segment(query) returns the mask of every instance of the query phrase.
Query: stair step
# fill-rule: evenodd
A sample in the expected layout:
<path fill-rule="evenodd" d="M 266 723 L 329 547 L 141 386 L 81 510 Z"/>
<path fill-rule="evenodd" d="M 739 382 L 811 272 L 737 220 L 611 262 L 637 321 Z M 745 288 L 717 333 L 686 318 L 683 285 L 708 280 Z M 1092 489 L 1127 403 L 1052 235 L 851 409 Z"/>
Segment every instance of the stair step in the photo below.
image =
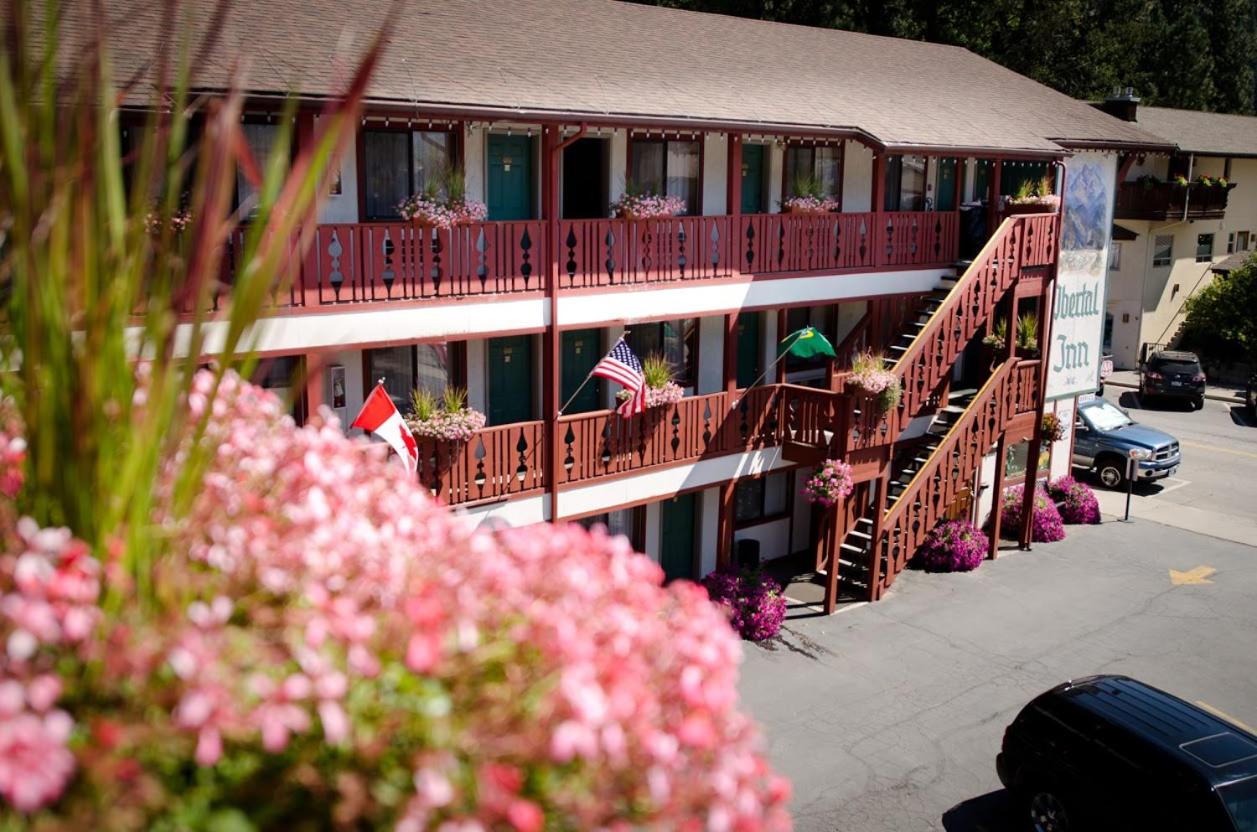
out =
<path fill-rule="evenodd" d="M 939 409 L 938 413 L 944 413 L 956 415 L 962 415 L 966 409 L 964 406 L 949 404 Z"/>
<path fill-rule="evenodd" d="M 867 549 L 857 547 L 849 544 L 844 543 L 840 545 L 840 550 L 854 553 L 860 555 L 867 555 Z"/>
<path fill-rule="evenodd" d="M 900 352 L 906 352 L 908 348 L 907 346 L 893 345 L 890 348 L 890 350 Z"/>
<path fill-rule="evenodd" d="M 863 524 L 871 526 L 873 521 L 870 518 L 862 517 L 856 520 L 856 524 Z"/>
<path fill-rule="evenodd" d="M 871 535 L 853 529 L 848 532 L 848 537 L 853 536 L 860 539 L 871 541 L 872 539 Z"/>

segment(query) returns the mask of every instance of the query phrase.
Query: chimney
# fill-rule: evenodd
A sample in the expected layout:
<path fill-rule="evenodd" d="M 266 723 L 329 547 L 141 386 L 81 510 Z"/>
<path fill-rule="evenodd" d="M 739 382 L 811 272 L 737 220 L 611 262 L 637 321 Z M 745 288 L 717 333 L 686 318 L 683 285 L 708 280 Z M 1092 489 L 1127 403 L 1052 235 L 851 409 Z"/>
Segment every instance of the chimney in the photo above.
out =
<path fill-rule="evenodd" d="M 1101 110 L 1115 117 L 1128 122 L 1135 122 L 1137 118 L 1137 110 L 1140 99 L 1134 94 L 1133 87 L 1118 88 L 1114 89 L 1113 93 L 1102 102 L 1095 105 Z"/>

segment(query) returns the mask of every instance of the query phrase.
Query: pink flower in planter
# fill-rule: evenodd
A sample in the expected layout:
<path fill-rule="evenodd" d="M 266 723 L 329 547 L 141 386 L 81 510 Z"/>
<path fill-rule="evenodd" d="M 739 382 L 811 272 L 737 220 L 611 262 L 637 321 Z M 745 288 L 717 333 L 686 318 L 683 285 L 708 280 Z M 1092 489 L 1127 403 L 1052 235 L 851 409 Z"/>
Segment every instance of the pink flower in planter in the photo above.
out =
<path fill-rule="evenodd" d="M 1063 520 L 1054 502 L 1041 485 L 1036 488 L 1033 500 L 1032 542 L 1052 542 L 1064 539 L 1065 535 Z M 1015 486 L 1005 491 L 1001 503 L 1001 536 L 1015 539 L 1021 527 L 1023 492 L 1024 486 Z"/>
<path fill-rule="evenodd" d="M 989 538 L 969 521 L 956 520 L 942 523 L 930 532 L 918 555 L 926 571 L 945 572 L 970 571 L 980 566 L 989 549 Z"/>
<path fill-rule="evenodd" d="M 1048 494 L 1058 504 L 1061 516 L 1065 524 L 1097 524 L 1101 521 L 1098 501 L 1091 488 L 1070 476 L 1064 476 L 1050 482 L 1047 487 Z"/>

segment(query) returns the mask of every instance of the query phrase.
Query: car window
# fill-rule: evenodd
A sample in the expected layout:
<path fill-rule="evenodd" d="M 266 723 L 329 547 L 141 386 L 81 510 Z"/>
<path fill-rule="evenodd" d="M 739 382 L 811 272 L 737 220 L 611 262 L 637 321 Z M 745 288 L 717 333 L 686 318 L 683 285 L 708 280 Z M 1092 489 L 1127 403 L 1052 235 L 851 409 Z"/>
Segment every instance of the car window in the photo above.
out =
<path fill-rule="evenodd" d="M 1088 423 L 1095 429 L 1101 431 L 1108 431 L 1134 423 L 1122 411 L 1107 401 L 1102 401 L 1101 403 L 1083 408 L 1081 412 Z"/>
<path fill-rule="evenodd" d="M 1181 373 L 1194 375 L 1199 372 L 1199 363 L 1192 361 L 1186 361 L 1154 358 L 1150 362 L 1151 369 L 1164 373 Z"/>
<path fill-rule="evenodd" d="M 1257 776 L 1219 788 L 1219 793 L 1235 825 L 1237 832 L 1257 832 Z"/>

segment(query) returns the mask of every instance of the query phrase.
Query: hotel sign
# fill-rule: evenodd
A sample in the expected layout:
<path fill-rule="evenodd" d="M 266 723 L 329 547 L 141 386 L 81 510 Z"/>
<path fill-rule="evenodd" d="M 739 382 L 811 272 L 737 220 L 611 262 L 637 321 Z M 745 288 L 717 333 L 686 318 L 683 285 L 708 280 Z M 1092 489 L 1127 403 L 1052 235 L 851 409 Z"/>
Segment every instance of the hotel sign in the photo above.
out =
<path fill-rule="evenodd" d="M 1112 223 L 1116 169 L 1115 156 L 1092 153 L 1080 153 L 1067 160 L 1061 239 L 1055 295 L 1053 299 L 1046 394 L 1047 401 L 1094 392 L 1098 384 L 1103 357 L 1102 352 L 1108 255 Z"/>

